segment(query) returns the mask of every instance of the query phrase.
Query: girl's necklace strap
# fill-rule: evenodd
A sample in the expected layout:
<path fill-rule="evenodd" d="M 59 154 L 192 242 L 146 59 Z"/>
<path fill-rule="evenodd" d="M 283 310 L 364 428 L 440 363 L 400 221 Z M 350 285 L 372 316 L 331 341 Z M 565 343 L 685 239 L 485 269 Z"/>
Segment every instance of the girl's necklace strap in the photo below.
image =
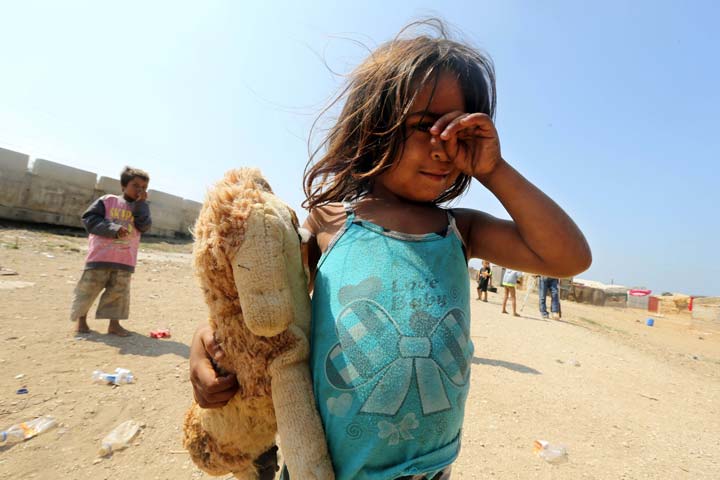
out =
<path fill-rule="evenodd" d="M 356 215 L 355 216 L 354 202 L 351 202 L 346 200 L 342 202 L 343 207 L 346 213 L 348 222 L 352 222 L 354 220 Z"/>

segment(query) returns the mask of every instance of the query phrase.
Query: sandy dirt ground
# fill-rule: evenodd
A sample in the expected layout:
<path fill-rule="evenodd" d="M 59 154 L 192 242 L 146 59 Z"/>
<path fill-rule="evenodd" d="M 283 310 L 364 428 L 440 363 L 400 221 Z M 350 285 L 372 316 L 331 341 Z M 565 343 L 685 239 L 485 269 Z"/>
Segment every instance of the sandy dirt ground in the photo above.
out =
<path fill-rule="evenodd" d="M 564 302 L 562 321 L 542 321 L 537 311 L 537 297 L 530 296 L 520 318 L 500 314 L 500 296 L 491 294 L 489 304 L 472 300 L 472 334 L 475 347 L 462 450 L 453 470 L 453 479 L 720 479 L 720 332 L 693 330 L 689 316 L 655 317 L 655 327 L 645 326 L 647 312 L 595 307 Z M 81 234 L 0 224 L 0 267 L 13 270 L 18 275 L 0 275 L 0 429 L 40 415 L 53 415 L 60 426 L 25 442 L 0 449 L 0 478 L 27 479 L 212 479 L 194 467 L 181 445 L 182 418 L 192 399 L 187 365 L 191 336 L 207 312 L 190 267 L 190 245 L 143 242 L 137 271 L 133 279 L 131 317 L 124 325 L 135 333 L 126 339 L 104 334 L 108 322 L 88 318 L 94 333 L 84 337 L 73 336 L 68 315 L 74 286 L 82 270 L 86 240 Z M 101 439 L 118 424 L 130 418 L 145 424 L 132 446 L 100 461 L 96 458 Z M 115 387 L 91 383 L 92 370 L 113 371 L 117 366 L 131 369 L 138 379 L 134 384 Z M 567 446 L 568 462 L 553 466 L 532 453 L 532 445 L 537 438 Z M 148 332 L 157 328 L 170 328 L 172 338 L 150 339 Z M 22 395 L 15 392 L 24 386 L 29 393 Z"/>

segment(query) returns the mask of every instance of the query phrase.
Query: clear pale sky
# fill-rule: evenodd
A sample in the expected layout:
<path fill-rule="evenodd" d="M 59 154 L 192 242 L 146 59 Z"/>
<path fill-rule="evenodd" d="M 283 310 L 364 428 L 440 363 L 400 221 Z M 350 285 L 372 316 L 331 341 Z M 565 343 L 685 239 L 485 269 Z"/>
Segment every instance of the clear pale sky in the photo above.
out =
<path fill-rule="evenodd" d="M 311 121 L 339 86 L 342 78 L 367 52 L 351 38 L 371 47 L 389 39 L 410 19 L 439 14 L 495 60 L 498 83 L 498 128 L 505 158 L 567 210 L 585 233 L 593 250 L 594 264 L 581 278 L 690 294 L 720 295 L 719 215 L 720 147 L 720 3 L 708 1 L 573 2 L 469 1 L 417 2 L 384 0 L 357 2 L 289 2 L 185 1 L 121 2 L 36 1 L 0 2 L 0 146 L 116 178 L 126 163 L 149 170 L 152 188 L 201 202 L 207 187 L 231 168 L 244 165 L 261 166 L 276 192 L 299 211 L 303 197 L 301 185 Z M 477 183 L 456 205 L 484 210 L 501 217 L 508 216 L 490 193 Z"/>

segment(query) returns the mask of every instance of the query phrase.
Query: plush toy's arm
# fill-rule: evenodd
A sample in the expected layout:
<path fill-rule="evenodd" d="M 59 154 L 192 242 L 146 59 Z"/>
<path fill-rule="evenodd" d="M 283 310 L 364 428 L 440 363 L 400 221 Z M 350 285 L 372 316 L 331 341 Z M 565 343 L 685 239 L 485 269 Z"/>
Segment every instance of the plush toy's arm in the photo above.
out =
<path fill-rule="evenodd" d="M 321 421 L 317 412 L 307 360 L 309 353 L 309 343 L 303 332 L 296 325 L 291 325 L 288 330 L 297 340 L 295 347 L 275 358 L 269 368 L 271 376 L 272 396 L 281 443 L 281 449 L 290 474 L 292 478 L 315 480 L 334 480 L 334 474 Z"/>
<path fill-rule="evenodd" d="M 283 229 L 286 228 L 281 219 L 276 216 L 266 213 L 264 206 L 259 204 L 253 208 L 245 223 L 245 236 L 239 249 L 232 261 L 234 278 L 245 323 L 252 333 L 262 336 L 273 336 L 285 331 L 294 318 L 294 301 L 288 280 Z"/>

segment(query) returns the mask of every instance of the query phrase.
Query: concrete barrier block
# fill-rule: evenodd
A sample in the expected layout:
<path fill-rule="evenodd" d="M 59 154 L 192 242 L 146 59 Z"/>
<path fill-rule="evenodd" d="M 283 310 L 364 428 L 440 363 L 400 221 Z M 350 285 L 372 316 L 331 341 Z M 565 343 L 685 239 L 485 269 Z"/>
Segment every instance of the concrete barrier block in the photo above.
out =
<path fill-rule="evenodd" d="M 150 206 L 152 221 L 153 223 L 152 230 L 171 230 L 175 232 L 181 232 L 183 228 L 183 221 L 182 210 L 174 209 L 151 204 Z"/>
<path fill-rule="evenodd" d="M 10 175 L 11 176 L 23 176 L 28 170 L 28 166 L 29 156 L 21 153 L 6 149 L 0 148 L 0 176 Z"/>
<path fill-rule="evenodd" d="M 97 182 L 96 189 L 104 193 L 101 194 L 109 194 L 120 195 L 122 192 L 121 182 L 117 179 L 101 176 Z"/>
<path fill-rule="evenodd" d="M 189 235 L 190 235 L 200 211 L 202 205 L 201 203 L 189 200 L 184 200 L 183 207 L 183 231 Z"/>
<path fill-rule="evenodd" d="M 154 190 L 148 191 L 148 201 L 150 208 L 153 221 L 153 226 L 152 230 L 157 234 L 162 231 L 182 232 L 184 220 L 183 207 L 184 199 L 180 197 L 163 192 Z"/>
<path fill-rule="evenodd" d="M 97 176 L 95 173 L 67 166 L 47 160 L 41 159 L 36 159 L 33 165 L 33 174 L 39 177 L 53 180 L 58 183 L 69 184 L 88 189 L 94 189 L 96 184 Z"/>
<path fill-rule="evenodd" d="M 23 204 L 23 200 L 26 196 L 30 180 L 30 175 L 28 169 L 29 156 L 18 152 L 0 148 L 0 205 L 8 207 L 16 207 Z M 3 215 L 4 218 L 13 218 L 6 215 Z"/>
<path fill-rule="evenodd" d="M 21 207 L 38 213 L 38 220 L 33 221 L 72 226 L 81 226 L 80 217 L 93 200 L 95 195 L 94 181 L 90 186 L 81 186 L 71 183 L 59 182 L 56 178 L 36 175 L 32 174 L 28 192 Z M 49 218 L 47 214 L 53 214 Z"/>
<path fill-rule="evenodd" d="M 148 190 L 148 200 L 152 207 L 153 205 L 160 206 L 164 208 L 173 208 L 182 211 L 183 207 L 183 203 L 184 199 L 181 197 L 173 195 L 163 192 L 155 190 Z"/>

